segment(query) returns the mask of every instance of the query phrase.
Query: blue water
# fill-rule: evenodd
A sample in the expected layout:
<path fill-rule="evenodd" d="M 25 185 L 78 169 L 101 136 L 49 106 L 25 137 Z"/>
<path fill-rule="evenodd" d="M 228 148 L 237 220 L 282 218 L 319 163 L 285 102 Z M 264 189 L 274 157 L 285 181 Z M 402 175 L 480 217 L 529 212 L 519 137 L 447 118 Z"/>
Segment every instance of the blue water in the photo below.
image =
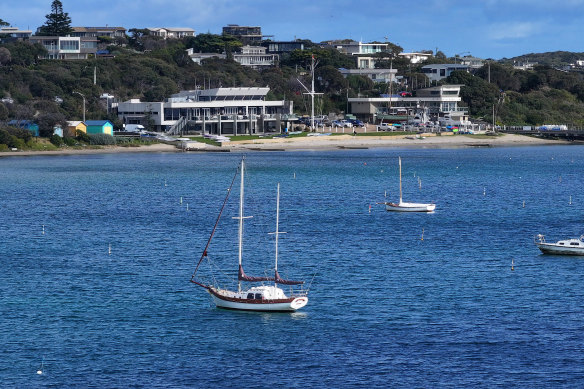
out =
<path fill-rule="evenodd" d="M 203 289 L 189 282 L 241 155 L 233 153 L 181 154 L 113 154 L 78 156 L 0 158 L 0 382 L 2 387 L 360 387 L 584 387 L 584 260 L 574 257 L 541 255 L 533 243 L 533 235 L 543 232 L 550 241 L 584 234 L 584 196 L 581 184 L 584 167 L 584 146 L 538 147 L 478 149 L 380 149 L 333 151 L 261 152 L 247 154 L 249 201 L 245 212 L 255 217 L 246 222 L 245 270 L 256 276 L 272 265 L 274 218 L 276 182 L 281 182 L 281 220 L 280 271 L 286 278 L 312 280 L 308 307 L 294 314 L 241 313 L 216 309 Z M 225 276 L 235 275 L 236 204 L 230 204 L 209 252 Z M 375 202 L 398 198 L 398 155 L 403 159 L 404 201 L 435 201 L 438 210 L 431 214 L 388 213 Z M 43 375 L 35 374 L 43 363 Z M 201 277 L 210 269 L 203 265 Z"/>

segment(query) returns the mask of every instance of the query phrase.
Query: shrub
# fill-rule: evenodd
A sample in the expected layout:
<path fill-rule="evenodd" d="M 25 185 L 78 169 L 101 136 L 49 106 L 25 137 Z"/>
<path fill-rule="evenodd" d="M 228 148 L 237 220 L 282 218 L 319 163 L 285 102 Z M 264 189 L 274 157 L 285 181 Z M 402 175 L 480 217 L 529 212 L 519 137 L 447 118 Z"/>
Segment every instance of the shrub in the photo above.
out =
<path fill-rule="evenodd" d="M 89 134 L 90 141 L 89 144 L 92 145 L 115 145 L 116 143 L 115 139 L 113 136 L 106 134 Z"/>
<path fill-rule="evenodd" d="M 80 130 L 76 130 L 76 137 L 78 141 L 86 143 L 90 143 L 90 139 L 89 135 L 84 132 Z"/>
<path fill-rule="evenodd" d="M 58 135 L 54 134 L 50 137 L 50 142 L 54 145 L 58 147 L 62 146 L 64 143 L 63 139 Z"/>
<path fill-rule="evenodd" d="M 62 142 L 68 146 L 75 146 L 77 143 L 76 139 L 71 137 L 64 137 Z"/>

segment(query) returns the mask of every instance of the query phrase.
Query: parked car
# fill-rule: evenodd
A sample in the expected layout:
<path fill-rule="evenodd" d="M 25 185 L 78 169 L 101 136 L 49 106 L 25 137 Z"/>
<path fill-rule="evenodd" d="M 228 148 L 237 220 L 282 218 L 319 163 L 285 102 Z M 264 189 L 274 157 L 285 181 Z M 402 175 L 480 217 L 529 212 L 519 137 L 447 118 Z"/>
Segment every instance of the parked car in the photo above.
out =
<path fill-rule="evenodd" d="M 353 126 L 354 125 L 350 122 L 352 121 L 346 120 L 341 120 L 342 126 L 343 127 L 352 128 Z"/>
<path fill-rule="evenodd" d="M 343 123 L 340 121 L 336 120 L 331 123 L 331 125 L 334 127 L 343 127 Z"/>
<path fill-rule="evenodd" d="M 365 126 L 363 122 L 361 120 L 357 119 L 352 119 L 354 120 L 351 120 L 352 125 L 356 127 L 363 127 Z"/>
<path fill-rule="evenodd" d="M 377 126 L 377 131 L 392 131 L 393 129 L 393 127 L 391 123 L 382 123 Z"/>

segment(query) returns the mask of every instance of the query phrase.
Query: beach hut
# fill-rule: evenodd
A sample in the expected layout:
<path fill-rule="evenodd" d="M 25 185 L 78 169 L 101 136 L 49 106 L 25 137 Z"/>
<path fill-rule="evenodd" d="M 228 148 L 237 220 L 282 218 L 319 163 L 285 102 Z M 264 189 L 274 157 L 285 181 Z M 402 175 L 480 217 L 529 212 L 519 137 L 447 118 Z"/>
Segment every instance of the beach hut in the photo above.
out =
<path fill-rule="evenodd" d="M 78 130 L 84 133 L 87 133 L 87 127 L 85 123 L 81 121 L 68 121 L 67 124 L 67 132 L 68 136 L 76 136 Z"/>
<path fill-rule="evenodd" d="M 113 124 L 108 120 L 89 120 L 85 122 L 86 126 L 86 130 L 87 134 L 107 134 L 113 136 Z"/>
<path fill-rule="evenodd" d="M 24 129 L 31 131 L 35 137 L 39 136 L 39 125 L 29 120 L 12 120 L 7 123 L 8 126 L 13 127 Z"/>

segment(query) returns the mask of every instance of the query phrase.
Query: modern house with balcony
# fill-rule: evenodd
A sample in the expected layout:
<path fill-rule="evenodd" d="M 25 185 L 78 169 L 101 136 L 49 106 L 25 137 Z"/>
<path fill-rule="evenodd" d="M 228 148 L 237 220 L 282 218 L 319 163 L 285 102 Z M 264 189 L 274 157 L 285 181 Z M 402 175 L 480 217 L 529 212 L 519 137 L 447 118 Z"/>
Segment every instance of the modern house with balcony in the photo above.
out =
<path fill-rule="evenodd" d="M 72 59 L 87 59 L 96 55 L 97 49 L 97 38 L 64 37 L 52 36 L 33 36 L 28 40 L 32 43 L 40 43 L 47 51 L 47 55 L 43 59 L 63 59 L 67 60 Z"/>
<path fill-rule="evenodd" d="M 222 28 L 223 35 L 230 35 L 235 37 L 241 41 L 245 45 L 258 45 L 262 42 L 264 35 L 262 35 L 261 26 L 240 26 L 236 24 L 230 24 Z"/>
<path fill-rule="evenodd" d="M 348 40 L 343 40 L 341 41 L 327 41 L 325 44 L 333 47 L 342 53 L 354 56 L 356 63 L 358 69 L 375 69 L 375 64 L 378 59 L 375 54 L 387 51 L 390 44 L 386 43 L 376 42 L 366 43 Z"/>
<path fill-rule="evenodd" d="M 261 69 L 266 67 L 275 66 L 279 58 L 277 54 L 266 54 L 266 48 L 262 46 L 243 46 L 240 52 L 233 53 L 233 60 L 244 66 L 250 67 L 256 69 Z M 188 55 L 195 63 L 200 64 L 204 60 L 210 58 L 217 58 L 224 59 L 228 57 L 225 53 L 195 53 L 193 49 L 191 48 L 186 50 Z"/>
<path fill-rule="evenodd" d="M 30 30 L 20 30 L 19 28 L 15 27 L 3 27 L 1 28 L 0 29 L 0 38 L 5 37 L 10 40 L 25 40 L 29 39 L 32 35 L 32 31 Z"/>
<path fill-rule="evenodd" d="M 72 27 L 72 32 L 68 35 L 73 37 L 90 38 L 104 37 L 115 38 L 122 38 L 126 37 L 126 29 L 122 27 L 111 27 L 107 26 L 105 27 Z"/>
<path fill-rule="evenodd" d="M 159 132 L 166 132 L 172 134 L 179 134 L 185 132 L 197 132 L 205 134 L 229 135 L 254 134 L 269 132 L 280 131 L 282 121 L 292 114 L 292 103 L 287 101 L 267 101 L 266 97 L 270 88 L 247 87 L 245 88 L 221 88 L 201 90 L 188 90 L 173 95 L 164 102 L 142 102 L 138 99 L 134 99 L 124 102 L 120 102 L 118 106 L 118 116 L 126 124 L 140 124 L 145 125 L 149 123 Z"/>
<path fill-rule="evenodd" d="M 351 113 L 363 121 L 376 122 L 387 120 L 397 112 L 401 112 L 404 117 L 402 120 L 406 122 L 408 116 L 413 117 L 417 112 L 424 111 L 433 121 L 438 122 L 442 118 L 447 117 L 454 121 L 458 120 L 463 121 L 468 120 L 467 109 L 458 105 L 461 101 L 460 92 L 461 85 L 444 85 L 440 86 L 421 89 L 416 90 L 415 96 L 401 95 L 385 95 L 374 98 L 349 98 L 350 107 Z"/>
<path fill-rule="evenodd" d="M 369 68 L 355 69 L 350 69 L 340 68 L 339 71 L 346 79 L 349 75 L 353 75 L 364 76 L 369 78 L 375 82 L 382 82 L 387 83 L 392 82 L 396 82 L 397 69 L 373 69 Z"/>
<path fill-rule="evenodd" d="M 267 48 L 267 53 L 286 53 L 291 52 L 295 50 L 304 50 L 304 43 L 300 41 L 266 41 L 262 44 Z"/>
<path fill-rule="evenodd" d="M 277 63 L 279 56 L 276 54 L 266 54 L 266 48 L 262 46 L 243 46 L 240 53 L 233 53 L 233 59 L 237 62 L 244 66 L 253 67 L 251 68 L 258 69 L 273 66 Z"/>

